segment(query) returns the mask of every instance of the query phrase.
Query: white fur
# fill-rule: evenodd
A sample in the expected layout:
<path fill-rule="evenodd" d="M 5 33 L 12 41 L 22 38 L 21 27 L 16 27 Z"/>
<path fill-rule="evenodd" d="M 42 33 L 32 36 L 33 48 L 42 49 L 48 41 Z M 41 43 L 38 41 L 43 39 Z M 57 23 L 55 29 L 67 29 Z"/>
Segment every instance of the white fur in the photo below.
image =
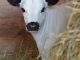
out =
<path fill-rule="evenodd" d="M 30 22 L 34 22 L 32 21 L 36 22 L 36 21 L 40 23 L 40 27 L 39 31 L 33 32 L 30 33 L 33 35 L 33 36 L 36 42 L 37 46 L 39 50 L 39 52 L 41 56 L 42 60 L 49 60 L 48 57 L 49 50 L 52 46 L 53 48 L 53 45 L 57 38 L 57 35 L 61 32 L 65 30 L 68 20 L 70 14 L 70 10 L 64 6 L 61 6 L 48 8 L 47 3 L 45 0 L 22 0 L 21 7 L 23 7 L 26 11 L 27 12 L 23 13 L 25 22 L 25 25 Z M 45 5 L 46 9 L 44 13 L 39 12 L 41 11 L 41 10 Z"/>
<path fill-rule="evenodd" d="M 45 0 L 22 0 L 21 4 L 20 2 L 20 7 L 24 8 L 26 12 L 24 14 L 23 12 L 25 22 L 27 26 L 27 23 L 34 22 L 38 22 L 42 20 L 40 20 L 44 15 L 45 14 L 41 13 L 41 10 L 42 8 L 47 6 L 47 2 L 46 4 Z"/>

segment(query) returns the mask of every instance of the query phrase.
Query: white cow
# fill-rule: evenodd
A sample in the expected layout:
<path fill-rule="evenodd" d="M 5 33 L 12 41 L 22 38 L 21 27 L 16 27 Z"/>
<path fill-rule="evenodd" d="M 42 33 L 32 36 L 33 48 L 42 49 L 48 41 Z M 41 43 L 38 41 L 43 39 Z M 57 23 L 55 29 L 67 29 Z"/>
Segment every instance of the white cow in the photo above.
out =
<path fill-rule="evenodd" d="M 51 50 L 49 50 L 52 46 L 53 48 L 53 43 L 56 41 L 57 37 L 57 35 L 61 32 L 65 30 L 67 22 L 68 22 L 68 20 L 70 13 L 70 9 L 69 9 L 65 7 L 67 5 L 62 5 L 55 7 L 51 5 L 54 5 L 60 1 L 58 0 L 8 0 L 9 3 L 15 6 L 18 6 L 22 9 L 25 23 L 26 30 L 30 32 L 33 36 L 36 42 L 40 55 L 42 59 L 43 60 L 50 60 L 48 59 L 49 57 L 49 51 Z"/>

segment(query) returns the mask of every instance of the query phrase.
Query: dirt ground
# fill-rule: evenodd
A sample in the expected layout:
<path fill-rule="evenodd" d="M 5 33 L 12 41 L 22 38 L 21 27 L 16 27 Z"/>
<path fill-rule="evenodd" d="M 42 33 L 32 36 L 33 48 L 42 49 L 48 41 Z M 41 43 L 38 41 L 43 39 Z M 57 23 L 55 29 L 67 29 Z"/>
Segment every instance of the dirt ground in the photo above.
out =
<path fill-rule="evenodd" d="M 8 0 L 0 0 L 0 55 L 3 54 L 7 53 L 8 54 L 14 54 L 15 51 L 15 53 L 19 51 L 20 51 L 20 49 L 26 48 L 28 51 L 27 55 L 32 55 L 33 57 L 37 57 L 36 56 L 38 53 L 36 45 L 34 40 L 30 33 L 27 32 L 23 29 L 25 29 L 24 26 L 24 22 L 23 17 L 19 8 L 18 7 L 14 7 L 10 5 L 7 1 Z"/>

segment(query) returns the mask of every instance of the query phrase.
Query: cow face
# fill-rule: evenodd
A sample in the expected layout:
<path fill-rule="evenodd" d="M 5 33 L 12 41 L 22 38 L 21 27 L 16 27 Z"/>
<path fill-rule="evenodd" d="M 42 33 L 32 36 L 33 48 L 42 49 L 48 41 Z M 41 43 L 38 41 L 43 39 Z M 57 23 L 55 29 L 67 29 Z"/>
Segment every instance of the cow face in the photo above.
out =
<path fill-rule="evenodd" d="M 46 11 L 46 7 L 49 5 L 53 5 L 57 3 L 59 0 L 8 0 L 8 1 L 11 5 L 15 6 L 19 5 L 23 13 L 24 18 L 26 27 L 26 30 L 31 31 L 38 31 L 42 24 L 44 20 Z"/>

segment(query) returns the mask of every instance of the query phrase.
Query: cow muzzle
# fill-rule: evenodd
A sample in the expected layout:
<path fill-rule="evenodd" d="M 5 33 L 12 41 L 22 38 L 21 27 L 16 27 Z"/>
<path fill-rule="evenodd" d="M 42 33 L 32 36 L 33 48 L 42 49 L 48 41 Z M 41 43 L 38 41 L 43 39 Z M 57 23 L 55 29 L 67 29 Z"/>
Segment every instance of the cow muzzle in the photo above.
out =
<path fill-rule="evenodd" d="M 39 30 L 39 26 L 40 27 L 38 22 L 31 22 L 26 25 L 28 31 L 38 31 Z"/>

